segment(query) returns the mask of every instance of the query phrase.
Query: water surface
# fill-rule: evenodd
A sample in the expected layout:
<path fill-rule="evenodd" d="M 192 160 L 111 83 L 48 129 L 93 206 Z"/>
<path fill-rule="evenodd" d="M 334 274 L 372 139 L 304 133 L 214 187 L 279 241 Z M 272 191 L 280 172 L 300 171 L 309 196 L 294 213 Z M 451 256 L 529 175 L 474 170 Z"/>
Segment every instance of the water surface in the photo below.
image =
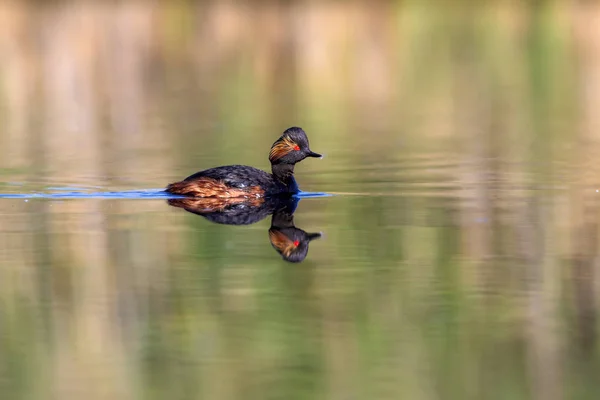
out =
<path fill-rule="evenodd" d="M 477 9 L 426 2 L 255 3 L 249 7 L 226 2 L 125 3 L 117 5 L 63 2 L 40 8 L 38 2 L 0 3 L 0 51 L 0 306 L 0 398 L 31 399 L 207 399 L 596 399 L 600 393 L 598 340 L 599 168 L 598 112 L 598 6 L 559 2 L 487 2 Z M 268 170 L 268 149 L 284 129 L 297 125 L 307 130 L 312 150 L 327 155 L 323 160 L 309 159 L 296 166 L 297 180 L 305 193 L 297 202 L 289 234 L 318 233 L 297 264 L 289 262 L 291 244 L 277 232 L 290 228 L 290 216 L 265 212 L 254 219 L 236 214 L 236 226 L 171 205 L 163 187 L 206 167 L 241 163 Z"/>

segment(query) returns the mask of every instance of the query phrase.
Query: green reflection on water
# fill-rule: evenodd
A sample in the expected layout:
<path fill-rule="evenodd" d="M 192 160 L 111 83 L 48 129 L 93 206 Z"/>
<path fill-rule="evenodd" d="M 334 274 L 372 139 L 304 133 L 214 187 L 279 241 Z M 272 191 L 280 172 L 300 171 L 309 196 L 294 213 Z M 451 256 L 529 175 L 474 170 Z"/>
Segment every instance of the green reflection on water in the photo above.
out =
<path fill-rule="evenodd" d="M 560 2 L 496 2 L 450 7 L 428 2 L 384 2 L 287 4 L 256 3 L 253 7 L 221 2 L 126 3 L 119 6 L 57 4 L 41 9 L 34 2 L 0 3 L 0 30 L 11 40 L 0 43 L 0 148 L 1 192 L 22 193 L 73 186 L 94 191 L 157 188 L 200 169 L 225 164 L 242 163 L 268 169 L 267 150 L 283 129 L 296 124 L 307 129 L 313 150 L 327 154 L 324 160 L 308 160 L 296 167 L 301 189 L 338 194 L 334 197 L 301 200 L 295 223 L 306 231 L 324 231 L 325 238 L 312 244 L 305 262 L 295 265 L 284 263 L 268 241 L 269 218 L 245 228 L 217 225 L 156 200 L 94 200 L 0 199 L 0 397 L 5 398 L 202 398 L 221 399 L 238 398 L 585 399 L 598 397 L 597 311 L 598 199 L 598 58 L 597 5 Z"/>

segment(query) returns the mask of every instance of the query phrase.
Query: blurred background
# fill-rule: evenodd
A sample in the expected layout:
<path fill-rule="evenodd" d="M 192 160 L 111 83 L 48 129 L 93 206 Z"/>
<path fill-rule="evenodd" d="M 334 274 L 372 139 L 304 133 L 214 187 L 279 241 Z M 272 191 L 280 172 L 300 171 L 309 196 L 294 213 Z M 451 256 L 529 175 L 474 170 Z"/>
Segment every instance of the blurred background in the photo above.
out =
<path fill-rule="evenodd" d="M 267 155 L 272 142 L 290 125 L 306 129 L 314 151 L 327 154 L 323 160 L 308 159 L 295 168 L 302 190 L 334 193 L 333 197 L 301 200 L 295 225 L 308 231 L 324 231 L 301 265 L 286 264 L 268 243 L 269 218 L 247 227 L 217 225 L 156 199 L 18 199 L 0 198 L 0 397 L 10 399 L 368 399 L 597 399 L 600 394 L 598 339 L 600 148 L 600 5 L 592 1 L 497 0 L 477 1 L 189 1 L 0 1 L 0 194 L 13 194 L 157 189 L 203 168 L 238 163 L 269 169 Z"/>

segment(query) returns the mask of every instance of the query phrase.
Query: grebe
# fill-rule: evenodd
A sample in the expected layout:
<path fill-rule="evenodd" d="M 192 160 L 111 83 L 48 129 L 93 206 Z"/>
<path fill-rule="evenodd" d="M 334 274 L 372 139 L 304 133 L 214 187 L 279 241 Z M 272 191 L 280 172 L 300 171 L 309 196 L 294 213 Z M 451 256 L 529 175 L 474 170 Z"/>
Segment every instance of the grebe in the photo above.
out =
<path fill-rule="evenodd" d="M 300 198 L 287 196 L 271 196 L 267 197 L 246 199 L 240 202 L 238 198 L 194 198 L 190 197 L 169 199 L 168 204 L 172 206 L 182 208 L 191 213 L 199 215 L 214 223 L 230 225 L 247 225 L 255 223 L 272 214 L 272 219 L 268 234 L 271 245 L 284 260 L 293 263 L 299 263 L 306 258 L 311 241 L 321 237 L 321 233 L 309 233 L 299 228 L 294 225 L 294 214 Z"/>
<path fill-rule="evenodd" d="M 229 198 L 256 198 L 286 193 L 291 194 L 298 193 L 299 189 L 293 175 L 294 171 L 294 165 L 307 157 L 316 157 L 321 158 L 322 156 L 310 150 L 307 136 L 303 129 L 296 127 L 291 127 L 283 132 L 282 136 L 272 145 L 269 156 L 272 169 L 272 175 L 266 172 L 250 166 L 234 165 L 217 167 L 198 172 L 186 178 L 182 181 L 169 184 L 165 190 L 169 193 L 194 197 Z"/>

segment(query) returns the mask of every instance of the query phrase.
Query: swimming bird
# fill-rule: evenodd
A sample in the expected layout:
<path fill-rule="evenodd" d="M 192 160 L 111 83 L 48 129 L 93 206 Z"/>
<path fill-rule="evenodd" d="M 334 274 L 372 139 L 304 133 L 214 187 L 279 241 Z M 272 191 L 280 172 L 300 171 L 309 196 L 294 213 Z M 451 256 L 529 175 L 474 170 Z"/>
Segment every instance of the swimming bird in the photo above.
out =
<path fill-rule="evenodd" d="M 174 194 L 195 197 L 231 198 L 256 198 L 280 194 L 294 194 L 300 192 L 294 176 L 294 165 L 308 157 L 322 158 L 321 155 L 310 150 L 308 138 L 303 129 L 298 127 L 292 127 L 285 130 L 279 139 L 274 142 L 270 150 L 269 159 L 271 163 L 272 174 L 250 166 L 240 165 L 233 165 L 217 167 L 198 172 L 181 181 L 169 184 L 165 191 Z"/>

